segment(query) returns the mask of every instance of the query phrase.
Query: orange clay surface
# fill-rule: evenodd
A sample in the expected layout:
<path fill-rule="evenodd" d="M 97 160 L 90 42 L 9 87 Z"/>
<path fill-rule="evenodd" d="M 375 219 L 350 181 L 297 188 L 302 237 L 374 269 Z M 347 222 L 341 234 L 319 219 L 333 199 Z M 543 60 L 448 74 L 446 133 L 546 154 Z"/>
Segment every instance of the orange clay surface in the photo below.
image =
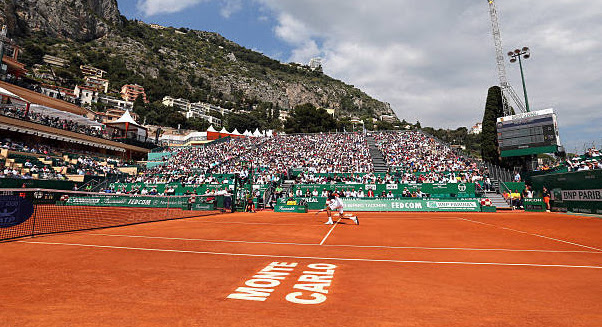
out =
<path fill-rule="evenodd" d="M 551 213 L 359 213 L 359 227 L 346 218 L 333 226 L 323 224 L 326 215 L 262 212 L 228 214 L 23 239 L 0 244 L 0 326 L 422 326 L 602 326 L 602 219 Z M 280 267 L 287 274 L 253 277 L 266 268 Z M 255 288 L 254 296 L 241 296 L 240 288 Z"/>

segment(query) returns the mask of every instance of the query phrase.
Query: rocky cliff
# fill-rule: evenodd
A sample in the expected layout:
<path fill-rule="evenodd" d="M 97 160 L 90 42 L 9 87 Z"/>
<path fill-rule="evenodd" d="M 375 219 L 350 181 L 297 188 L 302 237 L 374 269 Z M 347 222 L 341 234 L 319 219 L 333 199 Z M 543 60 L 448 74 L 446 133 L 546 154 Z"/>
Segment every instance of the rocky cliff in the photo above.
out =
<path fill-rule="evenodd" d="M 344 116 L 367 116 L 394 115 L 389 105 L 374 99 L 358 89 L 301 65 L 283 64 L 228 40 L 217 34 L 190 30 L 186 28 L 152 27 L 140 21 L 127 20 L 119 13 L 116 0 L 0 0 L 0 23 L 7 25 L 11 36 L 24 45 L 24 61 L 29 65 L 39 64 L 44 53 L 68 59 L 72 67 L 61 73 L 65 83 L 78 83 L 77 68 L 81 64 L 93 65 L 108 71 L 111 84 L 116 88 L 126 83 L 137 83 L 144 86 L 151 100 L 158 100 L 167 95 L 199 101 L 219 100 L 235 103 L 270 102 L 282 108 L 291 108 L 304 103 L 311 103 L 319 107 L 336 108 Z"/>
<path fill-rule="evenodd" d="M 10 34 L 20 36 L 40 32 L 48 36 L 80 41 L 88 41 L 106 36 L 112 26 L 121 24 L 122 18 L 118 9 L 116 0 L 37 0 L 3 0 L 4 5 L 3 15 Z"/>

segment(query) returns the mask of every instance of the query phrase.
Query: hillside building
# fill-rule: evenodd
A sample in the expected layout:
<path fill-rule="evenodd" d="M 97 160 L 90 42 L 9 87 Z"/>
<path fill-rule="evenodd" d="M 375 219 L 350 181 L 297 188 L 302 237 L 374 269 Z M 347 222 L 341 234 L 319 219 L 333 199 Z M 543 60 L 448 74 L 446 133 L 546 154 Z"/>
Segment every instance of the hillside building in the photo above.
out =
<path fill-rule="evenodd" d="M 107 107 L 124 110 L 133 110 L 133 102 L 113 97 L 107 95 L 103 95 L 101 94 L 98 98 L 98 102 L 105 104 Z"/>
<path fill-rule="evenodd" d="M 222 120 L 213 116 L 210 114 L 212 111 L 221 113 L 223 115 L 231 111 L 220 107 L 213 106 L 207 103 L 203 103 L 199 102 L 195 103 L 191 103 L 189 100 L 178 98 L 174 98 L 167 96 L 164 97 L 162 102 L 165 106 L 174 107 L 178 109 L 187 119 L 194 118 L 199 118 L 208 121 L 210 124 L 222 127 Z"/>
<path fill-rule="evenodd" d="M 90 66 L 86 65 L 85 65 L 80 65 L 80 69 L 83 75 L 88 76 L 95 76 L 99 78 L 104 78 L 107 73 L 106 71 Z"/>
<path fill-rule="evenodd" d="M 57 67 L 64 67 L 68 66 L 69 62 L 68 60 L 46 54 L 46 55 L 43 56 L 43 60 L 46 64 Z"/>
<path fill-rule="evenodd" d="M 19 62 L 18 57 L 20 53 L 20 47 L 11 39 L 7 37 L 7 30 L 6 25 L 3 25 L 0 34 L 0 51 L 1 57 L 0 74 L 4 75 L 5 74 L 11 75 L 18 78 L 25 75 L 28 72 L 25 68 L 25 64 Z"/>
<path fill-rule="evenodd" d="M 312 71 L 318 70 L 322 70 L 322 59 L 318 57 L 317 57 L 310 59 L 309 66 Z"/>
<path fill-rule="evenodd" d="M 137 96 L 142 96 L 144 103 L 148 103 L 148 101 L 145 92 L 144 87 L 141 86 L 136 84 L 127 84 L 122 86 L 121 91 L 122 98 L 127 101 L 135 102 L 134 101 L 139 97 Z"/>
<path fill-rule="evenodd" d="M 99 93 L 96 89 L 84 86 L 78 86 L 80 85 L 76 86 L 73 93 L 74 93 L 75 97 L 79 100 L 82 105 L 86 105 L 90 106 L 92 103 L 96 103 L 98 101 L 98 97 Z"/>
<path fill-rule="evenodd" d="M 470 130 L 469 133 L 472 134 L 477 135 L 482 133 L 482 123 L 477 122 Z"/>
<path fill-rule="evenodd" d="M 104 79 L 94 76 L 86 76 L 85 79 L 85 86 L 91 88 L 95 89 L 96 91 L 104 93 L 108 93 L 109 83 L 108 79 Z"/>

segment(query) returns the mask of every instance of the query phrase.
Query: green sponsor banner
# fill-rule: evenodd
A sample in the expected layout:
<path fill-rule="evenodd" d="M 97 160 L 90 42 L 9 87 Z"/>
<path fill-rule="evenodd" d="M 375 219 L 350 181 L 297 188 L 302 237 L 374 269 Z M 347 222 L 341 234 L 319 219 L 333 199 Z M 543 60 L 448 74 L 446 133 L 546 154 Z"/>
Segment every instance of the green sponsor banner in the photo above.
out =
<path fill-rule="evenodd" d="M 533 147 L 532 147 L 521 149 L 520 149 L 501 151 L 501 157 L 505 157 L 520 156 L 533 154 L 550 153 L 554 153 L 558 152 L 558 146 L 554 145 L 551 146 Z"/>
<path fill-rule="evenodd" d="M 476 212 L 481 210 L 480 199 L 476 198 L 466 199 L 426 199 L 408 198 L 394 199 L 372 198 L 341 198 L 344 205 L 345 210 L 354 211 L 474 211 Z M 278 205 L 285 205 L 289 201 L 297 201 L 297 203 L 305 203 L 310 211 L 324 209 L 327 197 L 304 197 L 298 198 L 288 199 L 278 199 Z"/>
<path fill-rule="evenodd" d="M 523 200 L 523 204 L 525 211 L 537 212 L 541 212 L 546 210 L 546 206 L 543 200 L 543 198 L 524 198 Z"/>
<path fill-rule="evenodd" d="M 190 209 L 197 211 L 211 211 L 215 210 L 215 204 L 213 203 L 195 203 L 191 206 L 192 208 Z"/>
<path fill-rule="evenodd" d="M 296 205 L 277 204 L 275 207 L 274 211 L 277 212 L 301 213 L 306 213 L 308 212 L 308 208 L 306 206 Z"/>
<path fill-rule="evenodd" d="M 302 203 L 303 200 L 305 204 L 306 204 L 309 210 L 319 210 L 324 208 L 325 206 L 326 201 L 327 197 L 296 197 L 291 200 L 296 201 L 298 202 L 296 203 Z M 288 202 L 286 198 L 281 198 L 276 202 L 279 204 L 284 205 Z"/>
<path fill-rule="evenodd" d="M 446 211 L 477 212 L 481 210 L 480 202 L 476 200 L 439 200 L 417 199 L 343 199 L 344 209 L 350 211 Z"/>
<path fill-rule="evenodd" d="M 544 175 L 535 176 L 531 177 L 534 190 L 541 196 L 541 191 L 544 186 L 549 190 L 552 196 L 550 202 L 552 210 L 565 212 L 567 211 L 592 214 L 602 214 L 602 170 L 591 170 L 587 171 L 582 171 L 563 173 L 555 173 Z"/>
<path fill-rule="evenodd" d="M 187 198 L 183 197 L 174 198 L 158 197 L 136 197 L 114 196 L 91 196 L 89 197 L 70 197 L 64 204 L 68 206 L 91 206 L 114 207 L 130 207 L 153 208 L 181 208 L 182 206 L 187 204 Z"/>

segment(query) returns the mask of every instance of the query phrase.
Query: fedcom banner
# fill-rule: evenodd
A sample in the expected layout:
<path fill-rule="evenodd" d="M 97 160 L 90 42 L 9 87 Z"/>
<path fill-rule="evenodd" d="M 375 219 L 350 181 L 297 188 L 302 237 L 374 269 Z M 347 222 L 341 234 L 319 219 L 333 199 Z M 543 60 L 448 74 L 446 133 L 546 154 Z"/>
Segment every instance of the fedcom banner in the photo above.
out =
<path fill-rule="evenodd" d="M 345 209 L 351 211 L 460 211 L 465 212 L 472 211 L 477 212 L 481 210 L 479 201 L 473 200 L 408 200 L 372 199 L 356 199 L 350 200 L 344 199 L 343 201 Z"/>
<path fill-rule="evenodd" d="M 135 207 L 158 208 L 164 208 L 168 207 L 175 208 L 187 204 L 187 198 L 185 197 L 170 198 L 162 197 L 135 197 L 113 196 L 98 197 L 93 196 L 89 197 L 71 197 L 66 201 L 65 205 L 70 206 L 92 206 L 115 207 Z"/>

